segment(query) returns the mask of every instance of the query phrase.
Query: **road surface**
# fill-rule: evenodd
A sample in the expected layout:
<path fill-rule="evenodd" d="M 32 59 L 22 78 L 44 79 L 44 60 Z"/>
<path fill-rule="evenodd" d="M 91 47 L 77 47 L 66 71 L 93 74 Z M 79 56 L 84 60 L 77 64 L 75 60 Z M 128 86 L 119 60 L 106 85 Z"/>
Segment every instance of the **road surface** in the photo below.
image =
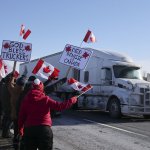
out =
<path fill-rule="evenodd" d="M 53 125 L 52 129 L 54 134 L 54 150 L 150 150 L 150 120 L 146 120 L 140 117 L 122 117 L 124 118 L 118 120 L 114 119 L 111 119 L 107 113 L 103 113 L 98 111 L 78 111 L 68 110 L 70 111 L 65 111 L 61 117 L 53 118 Z"/>

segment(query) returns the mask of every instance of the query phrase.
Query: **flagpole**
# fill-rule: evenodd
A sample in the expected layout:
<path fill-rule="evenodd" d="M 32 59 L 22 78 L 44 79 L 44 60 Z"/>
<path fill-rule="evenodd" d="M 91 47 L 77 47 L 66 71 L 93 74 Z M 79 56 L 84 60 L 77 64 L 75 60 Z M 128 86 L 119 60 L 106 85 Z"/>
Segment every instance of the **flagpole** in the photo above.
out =
<path fill-rule="evenodd" d="M 83 39 L 80 45 L 80 48 L 83 42 Z"/>
<path fill-rule="evenodd" d="M 67 77 L 72 67 L 70 66 L 67 71 L 66 76 Z M 83 39 L 80 45 L 80 48 L 83 42 Z"/>
<path fill-rule="evenodd" d="M 13 74 L 14 74 L 17 62 L 15 61 L 14 60 L 13 70 Z"/>
<path fill-rule="evenodd" d="M 72 67 L 70 66 L 67 71 L 66 75 L 66 79 Z"/>
<path fill-rule="evenodd" d="M 83 92 L 79 95 L 76 97 L 78 98 L 82 95 L 88 91 L 94 87 L 92 87 L 90 88 L 86 91 Z"/>
<path fill-rule="evenodd" d="M 18 61 L 14 61 L 13 69 L 12 73 L 13 71 L 13 75 L 14 73 L 16 68 L 17 62 Z M 20 34 L 18 37 L 18 43 L 20 39 Z"/>

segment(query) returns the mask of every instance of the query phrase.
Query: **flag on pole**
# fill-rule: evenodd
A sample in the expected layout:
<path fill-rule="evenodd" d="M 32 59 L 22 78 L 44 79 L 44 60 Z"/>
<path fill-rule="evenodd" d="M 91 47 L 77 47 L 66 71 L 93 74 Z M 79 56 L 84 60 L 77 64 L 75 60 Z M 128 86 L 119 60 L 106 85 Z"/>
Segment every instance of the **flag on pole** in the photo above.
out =
<path fill-rule="evenodd" d="M 32 32 L 28 29 L 23 36 L 23 39 L 26 40 L 30 34 Z"/>
<path fill-rule="evenodd" d="M 0 78 L 4 78 L 6 75 L 6 73 L 4 65 L 2 59 L 0 59 Z"/>
<path fill-rule="evenodd" d="M 11 66 L 9 61 L 6 61 L 1 58 L 0 59 L 0 79 L 4 78 L 10 73 L 13 71 L 13 67 Z M 20 75 L 16 70 L 14 73 L 14 77 L 17 78 L 18 78 L 19 74 Z"/>
<path fill-rule="evenodd" d="M 25 27 L 22 23 L 20 31 L 20 36 L 23 36 L 23 39 L 26 40 L 30 34 L 31 32 L 32 31 L 28 29 L 26 32 Z"/>
<path fill-rule="evenodd" d="M 20 36 L 23 36 L 25 32 L 25 27 L 22 23 L 20 31 Z"/>
<path fill-rule="evenodd" d="M 83 40 L 84 42 L 88 43 L 92 43 L 96 42 L 96 39 L 93 33 L 89 30 L 88 30 Z"/>
<path fill-rule="evenodd" d="M 0 59 L 0 78 L 4 78 L 8 73 L 8 67 L 7 66 L 1 58 Z"/>
<path fill-rule="evenodd" d="M 92 88 L 93 87 L 89 84 L 84 84 L 78 81 L 73 78 L 69 78 L 71 79 L 68 79 L 68 83 L 74 90 L 79 91 L 86 92 Z"/>
<path fill-rule="evenodd" d="M 46 79 L 53 78 L 57 78 L 59 76 L 59 72 L 61 72 L 56 68 L 50 64 L 41 59 L 37 62 L 37 63 L 32 72 L 34 74 L 41 77 Z"/>

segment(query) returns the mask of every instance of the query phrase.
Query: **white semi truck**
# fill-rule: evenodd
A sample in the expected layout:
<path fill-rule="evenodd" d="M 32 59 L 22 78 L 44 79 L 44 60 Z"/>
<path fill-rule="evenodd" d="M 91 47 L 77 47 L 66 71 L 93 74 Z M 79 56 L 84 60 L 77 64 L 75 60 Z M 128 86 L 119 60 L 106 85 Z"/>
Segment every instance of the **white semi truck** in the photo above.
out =
<path fill-rule="evenodd" d="M 92 57 L 91 57 L 85 70 L 78 70 L 72 68 L 69 73 L 68 78 L 73 77 L 79 81 L 86 84 L 87 83 L 91 84 L 94 87 L 86 93 L 79 97 L 77 105 L 78 108 L 89 109 L 98 109 L 104 111 L 109 111 L 111 117 L 117 118 L 123 115 L 142 115 L 146 118 L 150 118 L 150 82 L 144 81 L 141 74 L 140 70 L 140 66 L 135 64 L 129 57 L 119 53 L 101 50 L 97 50 L 89 48 L 84 48 L 93 51 Z M 59 78 L 62 78 L 66 76 L 66 73 L 69 67 L 63 64 L 59 63 L 59 60 L 61 56 L 62 52 L 60 52 L 44 57 L 42 59 L 58 68 L 60 70 L 60 74 Z M 38 60 L 37 58 L 29 63 L 24 63 L 20 64 L 20 74 L 23 74 L 26 69 L 27 76 L 33 75 L 32 71 Z M 65 98 L 71 95 L 71 90 L 68 85 L 64 85 L 55 92 L 60 98 Z"/>

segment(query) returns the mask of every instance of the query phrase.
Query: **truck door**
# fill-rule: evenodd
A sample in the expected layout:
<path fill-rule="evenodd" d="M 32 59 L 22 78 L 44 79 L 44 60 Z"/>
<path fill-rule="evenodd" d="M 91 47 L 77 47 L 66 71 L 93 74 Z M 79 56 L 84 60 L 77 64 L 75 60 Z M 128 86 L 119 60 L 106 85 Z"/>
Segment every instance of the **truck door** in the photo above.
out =
<path fill-rule="evenodd" d="M 106 93 L 106 95 L 110 95 L 111 94 L 113 90 L 113 87 L 112 82 L 113 84 L 112 77 L 112 69 L 107 67 L 103 67 L 101 70 L 101 94 L 102 92 L 105 96 Z"/>

